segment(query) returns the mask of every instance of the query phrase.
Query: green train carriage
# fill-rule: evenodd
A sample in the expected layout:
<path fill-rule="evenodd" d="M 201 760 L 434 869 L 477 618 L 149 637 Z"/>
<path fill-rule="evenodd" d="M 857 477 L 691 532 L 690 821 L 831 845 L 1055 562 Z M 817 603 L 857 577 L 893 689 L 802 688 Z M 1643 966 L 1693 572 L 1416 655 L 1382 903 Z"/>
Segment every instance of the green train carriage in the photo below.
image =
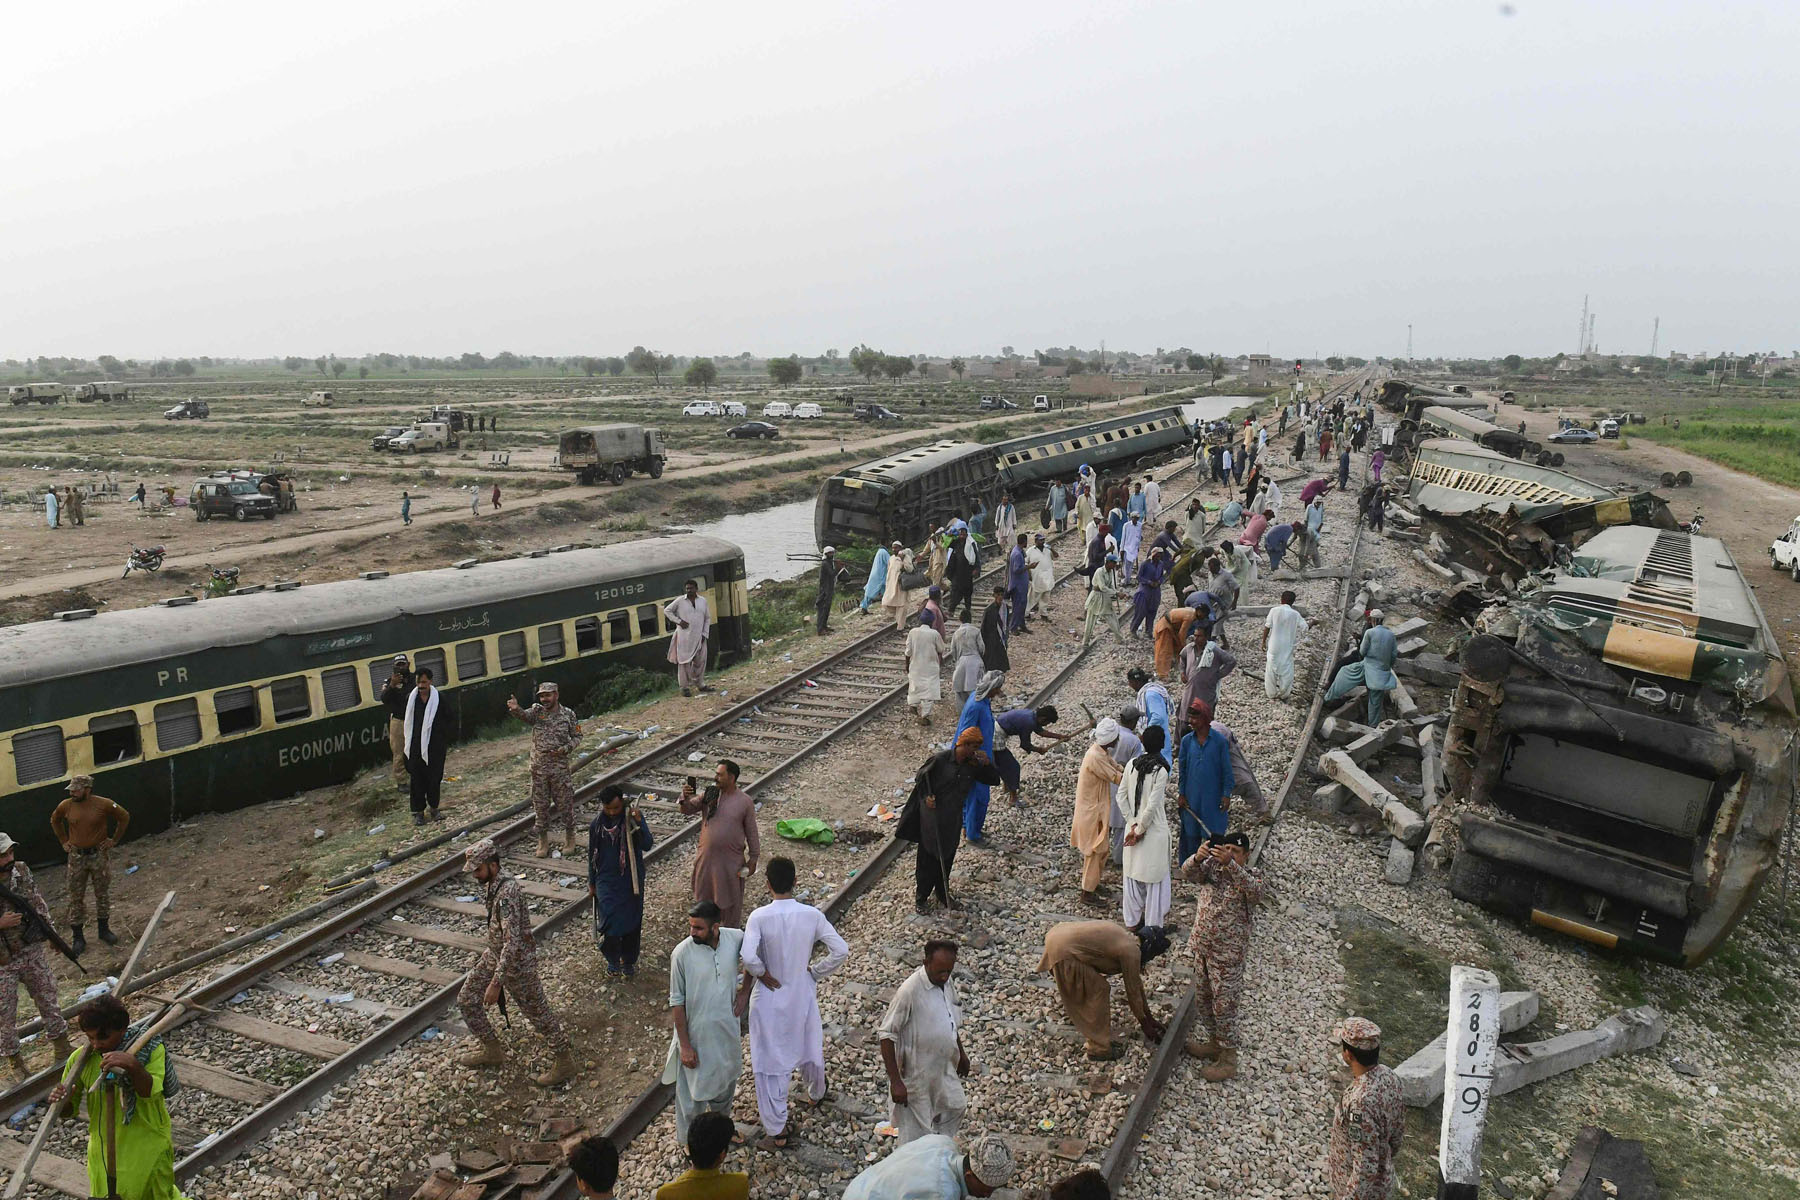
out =
<path fill-rule="evenodd" d="M 742 551 L 722 539 L 685 535 L 601 548 L 542 551 L 527 557 L 307 586 L 284 586 L 194 604 L 185 597 L 160 605 L 0 628 L 0 827 L 16 839 L 28 861 L 48 861 L 60 853 L 47 822 L 73 774 L 93 774 L 96 790 L 131 809 L 134 833 L 155 833 L 197 813 L 229 811 L 312 788 L 341 783 L 389 758 L 386 711 L 379 698 L 396 653 L 432 670 L 444 693 L 442 712 L 456 741 L 505 718 L 508 696 L 528 702 L 539 678 L 554 679 L 571 706 L 626 668 L 665 672 L 672 630 L 662 610 L 695 578 L 715 613 L 708 663 L 722 667 L 749 657 L 748 603 Z"/>

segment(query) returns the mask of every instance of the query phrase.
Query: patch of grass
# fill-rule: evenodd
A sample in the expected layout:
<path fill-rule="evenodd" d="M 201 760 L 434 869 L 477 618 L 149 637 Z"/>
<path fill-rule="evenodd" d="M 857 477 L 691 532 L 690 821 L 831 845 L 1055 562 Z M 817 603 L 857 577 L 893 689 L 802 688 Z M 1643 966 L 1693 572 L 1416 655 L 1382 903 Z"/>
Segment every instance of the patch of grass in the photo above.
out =
<path fill-rule="evenodd" d="M 634 667 L 621 669 L 602 676 L 580 699 L 579 708 L 584 715 L 592 717 L 656 697 L 673 690 L 675 683 L 674 675 L 663 672 L 653 672 Z"/>
<path fill-rule="evenodd" d="M 749 618 L 751 637 L 763 641 L 788 635 L 807 622 L 814 610 L 817 582 L 816 572 L 810 572 L 797 580 L 764 583 L 749 594 Z"/>

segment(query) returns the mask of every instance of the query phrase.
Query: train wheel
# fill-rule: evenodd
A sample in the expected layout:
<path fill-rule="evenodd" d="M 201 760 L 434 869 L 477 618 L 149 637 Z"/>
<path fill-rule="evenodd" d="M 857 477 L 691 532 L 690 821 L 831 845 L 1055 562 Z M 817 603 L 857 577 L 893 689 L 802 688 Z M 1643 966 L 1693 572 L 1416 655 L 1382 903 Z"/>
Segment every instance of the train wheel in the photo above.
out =
<path fill-rule="evenodd" d="M 1676 482 L 1674 473 L 1664 471 L 1660 477 L 1660 484 L 1664 487 L 1674 487 Z"/>
<path fill-rule="evenodd" d="M 1536 465 L 1541 466 L 1550 466 L 1552 461 L 1552 455 L 1547 452 L 1540 451 L 1534 460 Z"/>
<path fill-rule="evenodd" d="M 1560 452 L 1552 453 L 1551 466 L 1561 468 L 1565 463 L 1565 456 Z"/>
<path fill-rule="evenodd" d="M 1688 471 L 1684 470 L 1676 474 L 1676 485 L 1684 487 L 1691 486 L 1693 481 L 1693 475 Z"/>

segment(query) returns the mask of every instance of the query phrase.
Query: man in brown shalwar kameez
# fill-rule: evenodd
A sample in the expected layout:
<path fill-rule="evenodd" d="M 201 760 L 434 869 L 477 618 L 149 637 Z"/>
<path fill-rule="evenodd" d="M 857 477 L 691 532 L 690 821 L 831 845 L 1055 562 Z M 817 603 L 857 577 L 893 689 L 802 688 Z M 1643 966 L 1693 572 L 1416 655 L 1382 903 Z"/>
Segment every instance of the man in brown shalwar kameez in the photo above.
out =
<path fill-rule="evenodd" d="M 1137 934 L 1107 920 L 1057 923 L 1046 934 L 1043 956 L 1036 970 L 1051 972 L 1070 1021 L 1085 1038 L 1088 1058 L 1101 1061 L 1121 1058 L 1125 1047 L 1112 1041 L 1110 1022 L 1110 975 L 1122 976 L 1126 999 L 1148 1042 L 1159 1043 L 1165 1029 L 1149 1011 L 1142 984 L 1142 967 L 1168 949 L 1169 939 L 1160 928 L 1147 928 Z"/>
<path fill-rule="evenodd" d="M 760 838 L 753 800 L 737 785 L 741 769 L 734 761 L 721 760 L 715 774 L 715 786 L 700 794 L 685 785 L 678 804 L 682 813 L 704 816 L 692 876 L 693 899 L 716 903 L 721 911 L 720 925 L 741 929 L 744 923 L 743 896 L 745 879 L 755 872 L 760 854 Z"/>

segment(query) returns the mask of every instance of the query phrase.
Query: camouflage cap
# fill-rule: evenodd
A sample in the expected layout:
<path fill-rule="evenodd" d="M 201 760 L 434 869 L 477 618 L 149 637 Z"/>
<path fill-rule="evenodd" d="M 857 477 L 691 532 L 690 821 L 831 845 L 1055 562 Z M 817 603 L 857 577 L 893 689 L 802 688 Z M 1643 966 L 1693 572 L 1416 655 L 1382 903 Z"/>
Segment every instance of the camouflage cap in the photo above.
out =
<path fill-rule="evenodd" d="M 555 682 L 547 681 L 542 681 L 537 684 L 536 690 L 536 694 L 541 696 L 547 694 L 559 694 L 559 687 Z"/>
<path fill-rule="evenodd" d="M 1379 1049 L 1381 1041 L 1381 1030 L 1377 1025 L 1365 1018 L 1352 1016 L 1345 1019 L 1335 1029 L 1335 1037 L 1338 1042 L 1355 1050 L 1364 1052 Z"/>
<path fill-rule="evenodd" d="M 498 863 L 499 851 L 492 839 L 485 838 L 469 846 L 465 852 L 465 862 L 463 871 L 472 872 L 482 865 L 488 863 Z"/>
<path fill-rule="evenodd" d="M 93 788 L 94 780 L 91 775 L 83 774 L 72 775 L 67 788 L 72 791 L 79 787 Z"/>

